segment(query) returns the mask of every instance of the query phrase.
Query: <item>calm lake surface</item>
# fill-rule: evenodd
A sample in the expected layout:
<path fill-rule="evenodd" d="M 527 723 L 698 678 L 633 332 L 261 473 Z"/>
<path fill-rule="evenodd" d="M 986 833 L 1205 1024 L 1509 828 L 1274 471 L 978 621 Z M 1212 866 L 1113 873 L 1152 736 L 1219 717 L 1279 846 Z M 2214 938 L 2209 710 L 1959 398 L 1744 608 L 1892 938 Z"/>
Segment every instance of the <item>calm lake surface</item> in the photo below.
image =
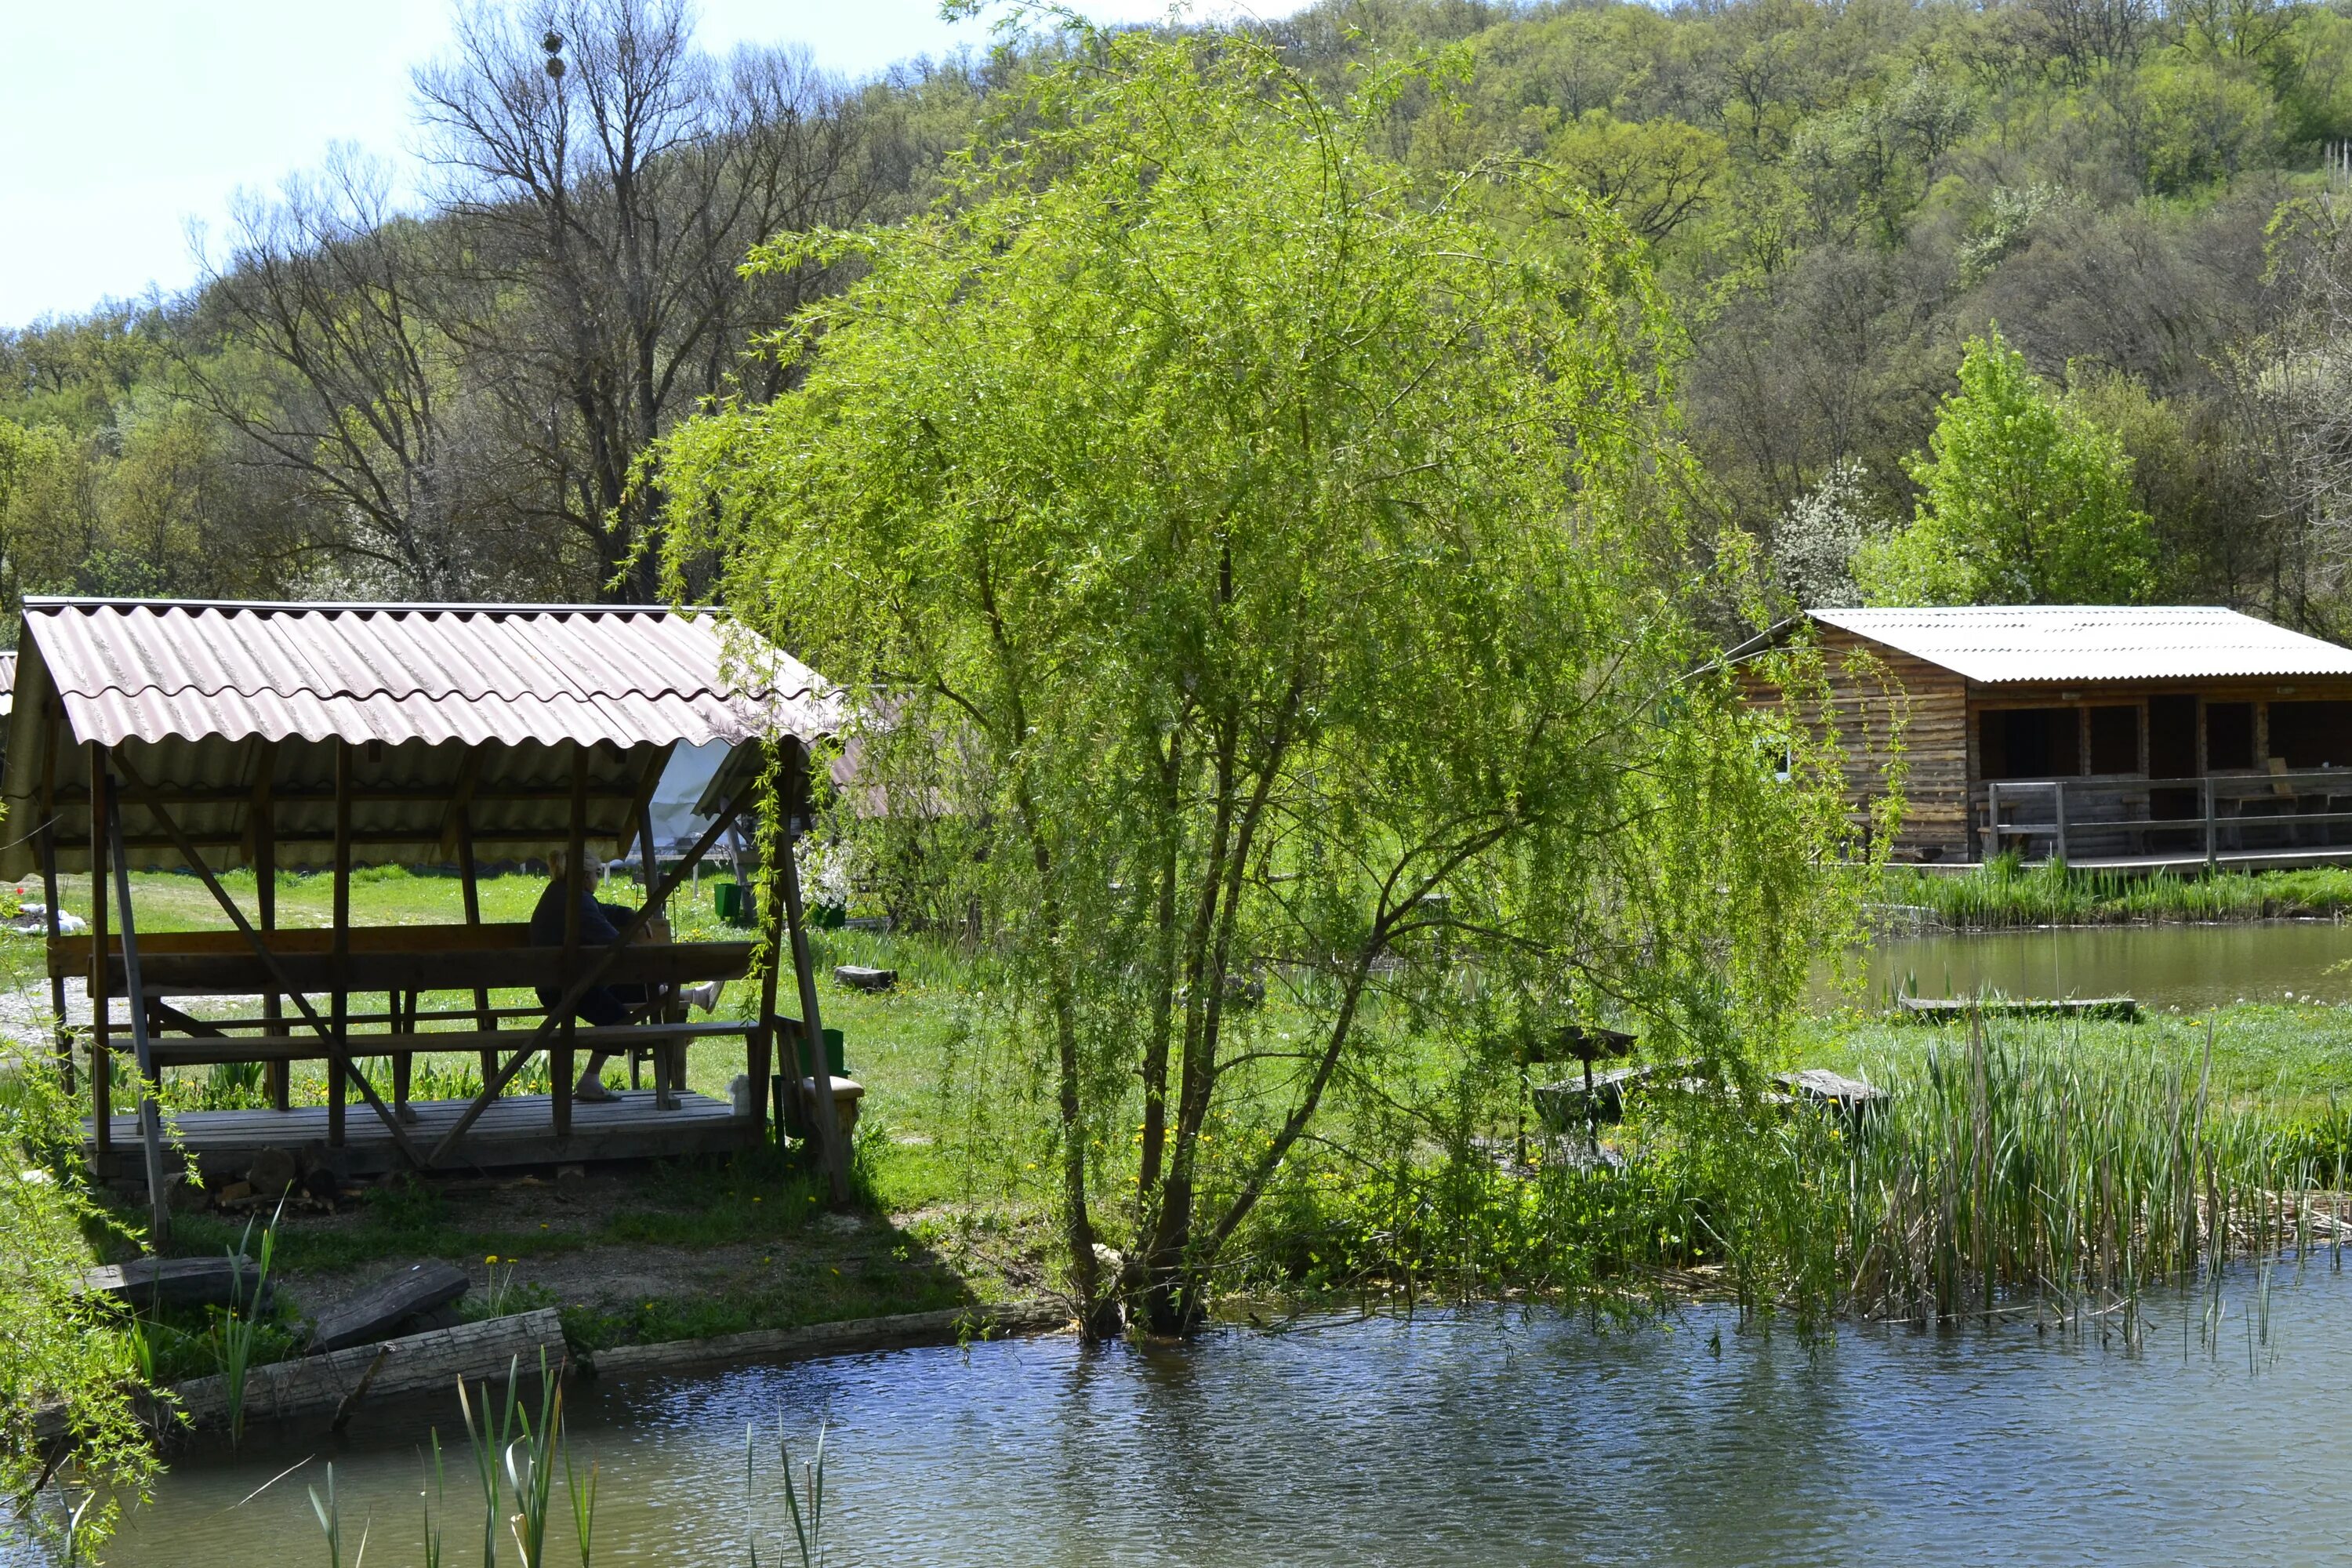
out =
<path fill-rule="evenodd" d="M 579 1386 L 575 1439 L 603 1468 L 594 1560 L 600 1564 L 742 1564 L 748 1531 L 772 1563 L 787 1536 L 772 1440 L 779 1416 L 798 1445 L 829 1415 L 834 1562 L 856 1564 L 1671 1564 L 2307 1563 L 2352 1556 L 2352 1495 L 2330 1443 L 2352 1401 L 2352 1280 L 2322 1259 L 2277 1270 L 2269 1348 L 2250 1355 L 2244 1328 L 2252 1269 L 2232 1275 L 2218 1350 L 2183 1344 L 2175 1306 L 2137 1353 L 2039 1335 L 2029 1326 L 1950 1335 L 1850 1327 L 1817 1352 L 1788 1332 L 1744 1332 L 1729 1310 L 1696 1309 L 1665 1326 L 1609 1330 L 1541 1312 L 1487 1310 L 1213 1335 L 1179 1349 L 1086 1351 L 1063 1338 Z M 367 1564 L 418 1563 L 422 1423 L 456 1415 L 371 1411 L 345 1441 L 289 1441 L 177 1459 L 153 1506 L 131 1520 L 110 1560 L 136 1568 L 282 1568 L 326 1562 L 305 1489 L 334 1461 L 348 1564 L 364 1528 Z M 461 1440 L 449 1463 L 449 1563 L 477 1564 L 481 1518 Z M 743 1432 L 754 1421 L 767 1432 L 758 1495 L 746 1501 Z M 576 1562 L 561 1502 L 550 1562 Z M 249 1502 L 238 1500 L 304 1458 L 310 1462 Z"/>
<path fill-rule="evenodd" d="M 1913 989 L 1922 997 L 1969 995 L 1987 988 L 2012 997 L 2134 996 L 2146 1005 L 2195 1007 L 2236 1001 L 2305 1000 L 2352 1003 L 2352 971 L 2329 973 L 2352 960 L 2352 926 L 2314 921 L 2193 925 L 2059 928 L 1882 940 L 1865 958 L 1866 1000 L 1874 1005 L 1893 989 Z"/>

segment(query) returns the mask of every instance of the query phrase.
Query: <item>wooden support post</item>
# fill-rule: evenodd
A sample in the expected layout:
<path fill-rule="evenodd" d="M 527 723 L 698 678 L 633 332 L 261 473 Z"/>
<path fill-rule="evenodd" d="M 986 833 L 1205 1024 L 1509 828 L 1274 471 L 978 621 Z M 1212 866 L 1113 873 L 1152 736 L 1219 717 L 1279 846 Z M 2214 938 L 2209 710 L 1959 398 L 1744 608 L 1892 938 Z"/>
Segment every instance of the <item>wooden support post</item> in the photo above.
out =
<path fill-rule="evenodd" d="M 338 737 L 334 743 L 335 781 L 331 948 L 334 987 L 331 994 L 331 1028 L 328 1099 L 329 1146 L 341 1149 L 345 1143 L 345 1108 L 349 1058 L 349 994 L 342 973 L 349 955 L 352 790 L 352 748 L 348 742 Z"/>
<path fill-rule="evenodd" d="M 170 1236 L 170 1213 L 165 1184 L 159 1099 L 161 1086 L 152 1056 L 138 954 L 134 911 L 124 850 L 119 801 L 113 789 L 107 791 L 106 831 L 119 902 L 127 1001 L 139 1078 L 139 1119 L 150 1201 L 151 1226 L 148 1240 L 150 1253 L 160 1255 Z"/>
<path fill-rule="evenodd" d="M 682 1040 L 663 1040 L 653 1046 L 652 1054 L 657 1110 L 669 1110 L 677 1107 L 677 1092 L 685 1089 L 687 1047 Z M 646 901 L 650 905 L 657 884 L 657 862 L 651 798 L 655 782 L 650 779 L 639 795 L 637 819 L 641 868 Z M 683 1004 L 673 993 L 664 1005 L 665 1021 L 684 1022 Z M 764 1102 L 764 1088 L 753 1097 Z M 667 758 L 666 748 L 656 759 Z M 657 776 L 658 765 L 652 772 Z"/>
<path fill-rule="evenodd" d="M 396 1115 L 406 1121 L 415 1121 L 415 1115 L 408 1105 L 413 1079 L 414 1052 L 404 1050 L 394 1053 L 392 1066 L 392 1101 Z M 416 1010 L 416 992 L 394 991 L 386 996 L 390 1032 L 397 1034 L 415 1033 L 414 1015 Z"/>
<path fill-rule="evenodd" d="M 62 934 L 55 842 L 56 792 L 55 776 L 59 723 L 53 711 L 52 721 L 45 727 L 41 812 L 42 817 L 38 838 L 44 889 L 46 935 L 53 941 Z M 50 985 L 54 1026 L 54 1049 L 62 1089 L 68 1097 L 75 1093 L 76 1080 L 72 1034 L 68 1024 L 65 976 L 52 973 Z"/>
<path fill-rule="evenodd" d="M 567 839 L 564 937 L 561 972 L 567 994 L 578 973 L 581 934 L 581 903 L 586 892 L 584 860 L 589 748 L 575 742 L 573 747 L 570 814 Z M 571 1131 L 576 1006 L 568 1006 L 558 1022 L 557 1042 L 551 1053 L 551 1079 L 554 1130 L 557 1137 L 567 1137 Z"/>
<path fill-rule="evenodd" d="M 259 930 L 268 934 L 277 929 L 276 888 L 277 874 L 274 779 L 277 748 L 274 742 L 262 742 L 258 749 L 256 780 L 249 807 Z M 282 1112 L 290 1110 L 290 1062 L 272 1061 L 265 1068 L 268 1093 L 271 1108 Z M 283 1032 L 283 1004 L 279 994 L 273 989 L 263 994 L 262 1006 L 269 1035 Z"/>
<path fill-rule="evenodd" d="M 90 752 L 89 849 L 93 967 L 89 986 L 92 1015 L 91 1076 L 94 1150 L 102 1173 L 110 1152 L 111 1084 L 110 1003 L 108 994 L 109 903 L 107 889 L 107 847 L 104 826 L 109 794 L 107 770 L 108 748 L 94 742 Z"/>
<path fill-rule="evenodd" d="M 465 921 L 469 928 L 480 926 L 480 910 L 478 868 L 468 807 L 461 803 L 455 809 L 454 830 L 459 864 Z M 491 1010 L 488 990 L 477 986 L 473 993 L 477 1029 L 487 1034 L 498 1029 L 498 1018 Z M 482 1082 L 487 1086 L 498 1071 L 496 1048 L 487 1048 L 478 1053 Z"/>
<path fill-rule="evenodd" d="M 847 1154 L 832 1091 L 830 1068 L 824 1043 L 818 995 L 808 942 L 794 848 L 804 805 L 806 754 L 796 743 L 791 743 L 802 777 L 789 781 L 790 795 L 782 795 L 779 806 L 788 814 L 776 837 L 775 865 L 770 868 L 770 881 L 780 890 L 798 991 L 809 1086 L 807 1114 L 835 1204 L 846 1204 L 850 1198 Z M 756 1080 L 755 1087 L 764 1085 L 764 1075 Z M 798 1082 L 797 1064 L 793 1076 Z"/>
<path fill-rule="evenodd" d="M 2216 807 L 2212 779 L 2207 777 L 2202 782 L 2205 847 L 2205 859 L 2210 869 L 2216 861 Z"/>
<path fill-rule="evenodd" d="M 799 1077 L 791 1065 L 797 1049 L 793 1042 L 779 1040 L 780 1016 L 777 1011 L 779 983 L 784 962 L 784 930 L 780 889 L 772 889 L 765 918 L 762 921 L 761 987 L 758 1022 L 760 1026 L 745 1038 L 747 1074 L 751 1089 L 751 1113 L 759 1142 L 766 1142 L 771 1079 L 781 1049 L 785 1079 L 793 1094 L 799 1096 Z"/>
<path fill-rule="evenodd" d="M 2055 827 L 2053 858 L 2063 864 L 2067 860 L 2067 828 L 2065 784 L 2063 780 L 2053 781 L 2053 806 Z"/>

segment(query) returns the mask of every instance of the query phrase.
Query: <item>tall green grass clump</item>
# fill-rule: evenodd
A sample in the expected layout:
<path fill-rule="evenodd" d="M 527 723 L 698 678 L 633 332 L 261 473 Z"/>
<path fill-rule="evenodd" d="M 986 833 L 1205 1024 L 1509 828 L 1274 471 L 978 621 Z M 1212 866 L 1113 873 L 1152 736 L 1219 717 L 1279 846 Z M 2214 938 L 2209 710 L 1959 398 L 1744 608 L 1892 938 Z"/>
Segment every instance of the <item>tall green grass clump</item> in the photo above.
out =
<path fill-rule="evenodd" d="M 2200 1060 L 2151 1052 L 2084 1057 L 2047 1047 L 2007 1044 L 1977 1028 L 1962 1042 L 1932 1045 L 1915 1064 L 1877 1074 L 1892 1097 L 1850 1145 L 1843 1241 L 1846 1307 L 1873 1316 L 1926 1321 L 1992 1312 L 2021 1297 L 2067 1316 L 2132 1306 L 2147 1288 L 2242 1256 L 2265 1256 L 2305 1240 L 2315 1168 L 2308 1143 L 2252 1103 L 2223 1100 L 2210 1091 L 2210 1035 Z"/>
<path fill-rule="evenodd" d="M 2103 870 L 2080 870 L 2053 860 L 2025 866 L 2013 856 L 2002 856 L 1966 873 L 1947 876 L 1897 866 L 1885 870 L 1878 896 L 1885 904 L 1927 911 L 1937 922 L 1960 931 L 2051 925 L 2173 923 L 2338 915 L 2352 908 L 2352 869 L 2333 867 L 2275 871 L 2130 875 Z"/>

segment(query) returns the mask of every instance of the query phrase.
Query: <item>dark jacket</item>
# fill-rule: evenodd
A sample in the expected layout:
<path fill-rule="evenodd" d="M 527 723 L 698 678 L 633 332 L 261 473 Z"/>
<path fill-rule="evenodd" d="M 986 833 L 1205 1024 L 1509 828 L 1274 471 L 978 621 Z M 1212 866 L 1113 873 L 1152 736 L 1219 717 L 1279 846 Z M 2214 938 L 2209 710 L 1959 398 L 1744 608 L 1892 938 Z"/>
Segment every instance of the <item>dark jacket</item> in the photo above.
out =
<path fill-rule="evenodd" d="M 611 1026 L 625 1022 L 630 1006 L 646 1002 L 646 989 L 643 985 L 599 986 L 583 993 L 575 1008 L 576 1016 L 593 1026 Z M 637 911 L 625 907 L 600 903 L 583 889 L 580 904 L 579 940 L 583 955 L 611 943 L 619 936 L 622 923 L 633 919 Z M 530 920 L 530 935 L 533 946 L 562 946 L 565 938 L 565 879 L 551 879 Z M 560 990 L 540 986 L 537 992 L 542 1005 L 552 1008 L 562 998 Z"/>

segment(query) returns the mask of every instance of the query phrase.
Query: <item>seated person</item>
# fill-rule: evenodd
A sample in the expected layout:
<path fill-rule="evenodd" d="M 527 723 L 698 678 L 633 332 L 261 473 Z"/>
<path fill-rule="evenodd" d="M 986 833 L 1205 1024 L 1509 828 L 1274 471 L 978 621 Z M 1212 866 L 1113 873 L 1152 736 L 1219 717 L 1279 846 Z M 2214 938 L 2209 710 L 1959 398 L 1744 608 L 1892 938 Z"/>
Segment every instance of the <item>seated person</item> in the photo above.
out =
<path fill-rule="evenodd" d="M 637 983 L 591 986 L 576 1002 L 573 1015 L 583 1022 L 600 1026 L 624 1024 L 655 999 L 656 989 Z M 566 855 L 559 850 L 549 854 L 550 879 L 530 919 L 530 938 L 534 946 L 560 946 L 565 942 Z M 617 940 L 623 924 L 635 917 L 635 909 L 599 902 L 583 881 L 580 898 L 579 941 L 583 953 L 592 953 Z M 602 1068 L 616 1050 L 593 1050 L 572 1092 L 576 1100 L 595 1102 L 611 1101 L 617 1097 L 601 1082 Z M 683 989 L 681 995 L 708 1013 L 714 1008 L 724 983 L 715 981 Z M 536 989 L 542 1005 L 552 1009 L 562 1001 L 562 991 L 543 986 Z"/>

